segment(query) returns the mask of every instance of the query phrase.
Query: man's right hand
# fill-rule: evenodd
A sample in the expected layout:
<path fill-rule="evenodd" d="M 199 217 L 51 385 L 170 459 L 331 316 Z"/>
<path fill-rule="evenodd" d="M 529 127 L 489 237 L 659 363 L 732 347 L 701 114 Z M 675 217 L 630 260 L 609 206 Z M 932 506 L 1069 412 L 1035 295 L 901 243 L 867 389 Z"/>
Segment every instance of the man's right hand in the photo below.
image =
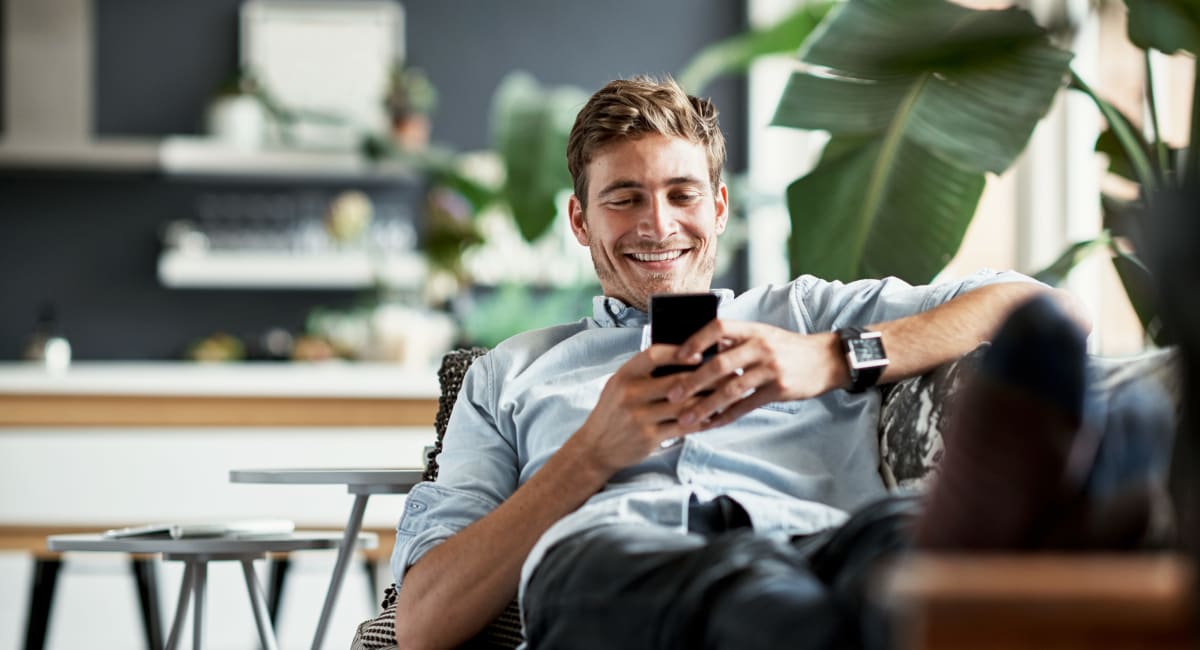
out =
<path fill-rule="evenodd" d="M 667 401 L 667 393 L 676 382 L 673 377 L 652 377 L 651 372 L 660 365 L 677 364 L 676 354 L 679 346 L 656 344 L 637 354 L 619 368 L 606 384 L 595 407 L 588 418 L 565 446 L 573 446 L 601 472 L 610 475 L 626 467 L 639 463 L 668 440 L 703 428 L 703 422 L 686 428 L 677 421 L 679 414 L 695 403 L 695 398 L 674 403 Z"/>

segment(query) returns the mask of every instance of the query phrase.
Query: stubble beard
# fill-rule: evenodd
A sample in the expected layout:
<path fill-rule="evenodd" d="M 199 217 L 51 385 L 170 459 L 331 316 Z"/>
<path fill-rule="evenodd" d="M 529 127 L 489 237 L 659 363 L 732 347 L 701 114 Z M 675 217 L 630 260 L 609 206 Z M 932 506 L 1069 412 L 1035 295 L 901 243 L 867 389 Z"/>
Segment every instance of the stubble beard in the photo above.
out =
<path fill-rule="evenodd" d="M 625 285 L 623 278 L 619 275 L 600 244 L 594 241 L 589 244 L 594 269 L 598 278 L 607 295 L 609 288 L 624 288 L 631 293 L 626 296 L 612 296 L 623 300 L 630 306 L 645 312 L 649 311 L 649 296 L 658 293 L 678 292 L 679 289 L 671 284 L 672 280 L 686 279 L 671 273 L 655 273 L 647 276 L 641 287 Z M 695 291 L 708 290 L 711 286 L 712 278 L 715 271 L 716 251 L 707 252 L 707 255 L 693 271 L 694 274 L 705 278 L 706 285 L 702 288 L 696 287 L 690 289 Z"/>

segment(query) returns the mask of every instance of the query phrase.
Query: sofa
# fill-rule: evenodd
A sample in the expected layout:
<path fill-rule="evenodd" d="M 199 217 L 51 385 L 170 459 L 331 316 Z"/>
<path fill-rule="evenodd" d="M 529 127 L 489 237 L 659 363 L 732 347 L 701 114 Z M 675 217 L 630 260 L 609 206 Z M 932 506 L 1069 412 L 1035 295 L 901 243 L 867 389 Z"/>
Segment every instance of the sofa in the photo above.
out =
<path fill-rule="evenodd" d="M 985 343 L 972 352 L 922 375 L 879 388 L 883 393 L 879 430 L 880 461 L 879 470 L 886 485 L 894 491 L 921 492 L 936 473 L 944 448 L 942 435 L 954 412 L 957 394 L 987 348 Z M 1171 349 L 1161 349 L 1126 358 L 1090 357 L 1088 394 L 1092 403 L 1105 404 L 1115 401 L 1138 386 L 1153 386 L 1153 392 L 1161 397 L 1166 425 L 1173 430 L 1182 406 L 1181 363 L 1178 353 Z M 435 426 L 436 438 L 428 454 L 425 480 L 436 480 L 438 468 L 437 457 L 441 450 L 446 426 L 464 375 L 473 360 L 487 351 L 481 348 L 454 350 L 445 356 L 439 372 L 441 394 Z M 396 614 L 396 590 L 394 585 L 386 590 L 380 614 L 360 625 L 352 643 L 353 650 L 371 650 L 395 647 L 393 621 Z M 467 645 L 476 648 L 516 648 L 522 640 L 518 608 L 514 600 L 500 617 Z M 1156 505 L 1156 526 L 1169 528 L 1173 519 L 1169 500 Z M 1092 425 L 1102 427 L 1105 409 L 1093 409 Z"/>

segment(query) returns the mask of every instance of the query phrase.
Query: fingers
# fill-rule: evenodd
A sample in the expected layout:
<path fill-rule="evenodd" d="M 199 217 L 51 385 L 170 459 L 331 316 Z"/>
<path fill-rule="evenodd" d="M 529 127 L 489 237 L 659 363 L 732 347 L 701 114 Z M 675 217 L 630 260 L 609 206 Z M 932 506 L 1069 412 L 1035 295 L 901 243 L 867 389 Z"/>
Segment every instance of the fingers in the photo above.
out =
<path fill-rule="evenodd" d="M 678 376 L 675 384 L 667 394 L 669 400 L 678 401 L 704 391 L 714 390 L 733 377 L 743 377 L 744 381 L 739 382 L 742 386 L 752 379 L 771 380 L 760 372 L 747 377 L 743 374 L 764 364 L 760 353 L 754 346 L 742 344 L 722 352 L 700 366 L 694 371 Z M 761 386 L 761 383 L 746 385 L 743 391 Z"/>
<path fill-rule="evenodd" d="M 617 372 L 629 378 L 648 377 L 654 369 L 660 366 L 665 365 L 687 363 L 677 360 L 679 346 L 664 344 L 654 344 L 630 358 Z"/>
<path fill-rule="evenodd" d="M 753 328 L 753 323 L 715 319 L 704 326 L 678 347 L 675 362 L 680 364 L 701 362 L 704 351 L 715 345 L 720 349 L 727 347 L 733 342 L 744 339 Z"/>
<path fill-rule="evenodd" d="M 695 403 L 679 413 L 679 421 L 684 426 L 703 425 L 706 429 L 718 420 L 727 422 L 775 398 L 777 393 L 769 388 L 773 378 L 770 372 L 760 364 L 741 373 L 731 373 L 725 381 L 717 384 L 710 394 L 693 398 Z"/>

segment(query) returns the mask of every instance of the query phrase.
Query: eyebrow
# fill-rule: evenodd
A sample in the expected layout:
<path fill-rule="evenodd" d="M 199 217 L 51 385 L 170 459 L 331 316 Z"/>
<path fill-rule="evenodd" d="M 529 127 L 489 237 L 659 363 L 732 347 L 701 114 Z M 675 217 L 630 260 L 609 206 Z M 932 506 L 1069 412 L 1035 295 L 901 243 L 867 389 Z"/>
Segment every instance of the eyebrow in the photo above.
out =
<path fill-rule="evenodd" d="M 642 188 L 643 184 L 637 181 L 630 179 L 625 179 L 612 182 L 598 192 L 597 198 L 601 198 L 618 190 L 634 188 Z M 671 178 L 666 181 L 666 185 L 671 186 L 691 184 L 700 184 L 704 182 L 703 180 L 692 176 L 680 176 Z"/>

